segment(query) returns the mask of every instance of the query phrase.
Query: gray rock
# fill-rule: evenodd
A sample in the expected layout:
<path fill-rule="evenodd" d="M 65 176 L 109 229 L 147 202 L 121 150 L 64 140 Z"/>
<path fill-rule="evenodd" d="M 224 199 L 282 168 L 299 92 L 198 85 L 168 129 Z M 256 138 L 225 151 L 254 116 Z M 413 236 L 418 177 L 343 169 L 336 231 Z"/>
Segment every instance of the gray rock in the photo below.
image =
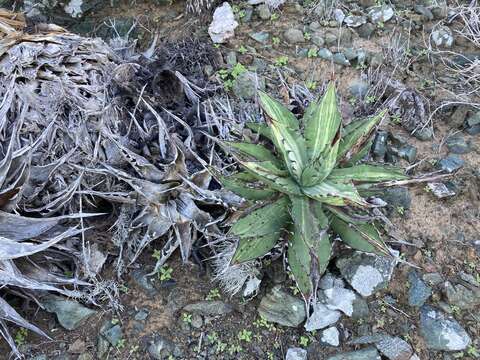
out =
<path fill-rule="evenodd" d="M 165 360 L 178 351 L 173 343 L 169 340 L 165 338 L 160 336 L 156 336 L 150 343 L 147 350 L 150 356 L 157 360 Z"/>
<path fill-rule="evenodd" d="M 208 29 L 208 32 L 211 38 L 214 43 L 223 43 L 234 36 L 234 31 L 238 25 L 238 23 L 235 18 L 232 8 L 228 2 L 224 2 L 221 6 L 216 9 L 213 15 L 213 19 Z"/>
<path fill-rule="evenodd" d="M 382 53 L 375 53 L 371 55 L 370 62 L 370 66 L 373 67 L 378 67 L 384 64 L 384 58 Z"/>
<path fill-rule="evenodd" d="M 317 54 L 319 58 L 326 60 L 332 60 L 333 56 L 333 54 L 329 49 L 325 48 L 321 48 L 318 52 Z"/>
<path fill-rule="evenodd" d="M 219 301 L 214 301 L 204 300 L 206 301 L 201 301 L 189 304 L 184 307 L 183 310 L 205 316 L 215 316 L 226 315 L 234 311 L 233 305 Z"/>
<path fill-rule="evenodd" d="M 365 297 L 372 295 L 376 291 L 386 288 L 391 278 L 392 273 L 395 266 L 395 260 L 390 258 L 382 257 L 375 255 L 358 252 L 354 252 L 353 254 L 348 254 L 341 257 L 337 260 L 336 264 L 343 276 L 358 293 Z"/>
<path fill-rule="evenodd" d="M 289 348 L 287 351 L 285 360 L 307 360 L 307 350 L 300 348 Z"/>
<path fill-rule="evenodd" d="M 263 297 L 258 308 L 258 313 L 268 321 L 291 327 L 298 327 L 306 318 L 305 306 L 302 300 L 298 299 L 283 291 L 282 291 L 280 286 L 275 286 L 267 295 Z"/>
<path fill-rule="evenodd" d="M 356 59 L 357 57 L 357 53 L 356 49 L 352 48 L 345 48 L 343 51 L 343 53 L 348 61 L 351 61 Z"/>
<path fill-rule="evenodd" d="M 322 277 L 319 282 L 318 287 L 319 289 L 324 290 L 330 289 L 335 287 L 344 288 L 345 284 L 345 282 L 340 278 L 336 276 L 329 272 L 326 272 Z"/>
<path fill-rule="evenodd" d="M 367 18 L 364 16 L 360 16 L 350 15 L 346 17 L 345 17 L 344 21 L 345 23 L 348 27 L 357 28 L 366 23 L 367 22 Z"/>
<path fill-rule="evenodd" d="M 325 42 L 322 35 L 319 33 L 314 33 L 311 35 L 311 39 L 312 43 L 316 45 L 320 48 L 321 48 L 324 46 Z"/>
<path fill-rule="evenodd" d="M 343 53 L 338 53 L 334 54 L 332 59 L 334 63 L 345 66 L 349 66 L 350 64 L 350 63 L 347 59 Z"/>
<path fill-rule="evenodd" d="M 287 30 L 286 30 L 283 35 L 286 41 L 291 44 L 295 44 L 304 42 L 304 36 L 302 31 L 298 29 L 292 28 Z"/>
<path fill-rule="evenodd" d="M 389 206 L 395 209 L 400 207 L 406 210 L 410 209 L 411 205 L 411 196 L 408 188 L 404 187 L 398 187 L 386 189 L 382 192 L 381 197 L 384 201 L 388 203 Z"/>
<path fill-rule="evenodd" d="M 408 360 L 413 354 L 413 350 L 411 346 L 405 341 L 399 337 L 395 337 L 385 334 L 375 334 L 361 337 L 351 341 L 351 344 L 359 345 L 366 344 L 374 344 L 381 353 L 386 357 L 391 360 Z"/>
<path fill-rule="evenodd" d="M 268 32 L 261 31 L 259 32 L 250 33 L 249 36 L 256 41 L 263 44 L 267 43 L 269 39 L 270 35 Z"/>
<path fill-rule="evenodd" d="M 424 283 L 422 279 L 418 273 L 414 269 L 409 273 L 408 278 L 410 286 L 408 293 L 408 301 L 410 306 L 420 307 L 424 305 L 424 304 L 432 294 L 432 289 Z"/>
<path fill-rule="evenodd" d="M 42 305 L 44 305 L 46 311 L 56 314 L 58 320 L 61 326 L 68 330 L 74 330 L 81 326 L 88 318 L 97 312 L 88 308 L 73 300 L 68 300 L 58 296 L 50 295 L 42 299 Z"/>
<path fill-rule="evenodd" d="M 255 72 L 245 71 L 239 75 L 233 84 L 232 90 L 234 94 L 238 97 L 246 100 L 254 98 L 258 90 L 265 90 L 265 81 L 263 77 L 256 74 Z"/>
<path fill-rule="evenodd" d="M 321 343 L 329 346 L 333 346 L 335 347 L 339 346 L 340 342 L 339 338 L 340 336 L 338 329 L 335 327 L 331 327 L 322 331 L 320 338 Z"/>
<path fill-rule="evenodd" d="M 93 356 L 89 353 L 83 353 L 82 355 L 81 353 L 77 359 L 78 360 L 94 360 Z"/>
<path fill-rule="evenodd" d="M 349 92 L 350 92 L 352 96 L 356 97 L 358 99 L 363 99 L 367 93 L 370 87 L 370 86 L 367 82 L 360 80 L 357 79 L 352 81 L 349 86 Z"/>
<path fill-rule="evenodd" d="M 423 279 L 428 285 L 433 286 L 439 285 L 439 284 L 443 282 L 443 278 L 441 274 L 437 273 L 427 273 L 423 275 Z"/>
<path fill-rule="evenodd" d="M 353 303 L 357 297 L 355 293 L 351 290 L 338 287 L 334 287 L 324 290 L 323 292 L 326 298 L 326 306 L 331 310 L 339 310 L 351 317 L 353 313 Z"/>
<path fill-rule="evenodd" d="M 265 4 L 260 4 L 256 9 L 256 11 L 259 17 L 264 20 L 268 20 L 270 19 L 272 14 L 271 13 L 270 8 Z"/>
<path fill-rule="evenodd" d="M 109 350 L 110 344 L 103 336 L 99 335 L 97 339 L 97 346 L 96 344 L 97 349 L 96 354 L 98 359 L 104 359 Z"/>
<path fill-rule="evenodd" d="M 465 162 L 462 159 L 455 155 L 450 155 L 445 158 L 438 161 L 437 166 L 439 169 L 447 172 L 450 173 L 454 172 L 458 170 L 463 166 Z"/>
<path fill-rule="evenodd" d="M 235 51 L 229 51 L 226 56 L 226 60 L 227 64 L 232 66 L 236 64 L 237 62 L 237 55 Z"/>
<path fill-rule="evenodd" d="M 422 141 L 425 141 L 431 139 L 433 136 L 433 130 L 429 127 L 424 127 L 426 128 L 421 128 L 414 132 L 413 136 Z"/>
<path fill-rule="evenodd" d="M 414 146 L 408 145 L 397 148 L 398 147 L 389 147 L 388 150 L 391 154 L 399 157 L 406 160 L 410 163 L 416 162 L 415 161 L 417 153 L 417 149 Z"/>
<path fill-rule="evenodd" d="M 118 343 L 122 338 L 122 330 L 120 325 L 115 325 L 103 331 L 101 331 L 101 334 L 112 346 L 116 346 Z"/>
<path fill-rule="evenodd" d="M 145 272 L 141 270 L 134 270 L 132 273 L 132 279 L 136 285 L 137 285 L 142 289 L 146 291 L 148 295 L 153 296 L 157 293 L 157 291 L 153 285 L 152 282 L 151 278 L 149 278 Z"/>
<path fill-rule="evenodd" d="M 372 145 L 372 153 L 375 160 L 380 161 L 384 161 L 387 150 L 387 145 L 388 133 L 389 132 L 380 130 L 381 131 L 378 131 L 375 137 L 374 141 Z"/>
<path fill-rule="evenodd" d="M 454 135 L 447 138 L 446 143 L 446 145 L 450 153 L 457 154 L 464 154 L 468 153 L 472 151 L 471 143 L 465 140 L 465 139 L 462 135 L 458 134 L 459 135 Z"/>
<path fill-rule="evenodd" d="M 420 309 L 420 325 L 419 330 L 422 337 L 424 338 L 427 348 L 434 350 L 455 351 L 461 351 L 468 347 L 471 342 L 470 337 L 457 321 L 451 317 L 449 317 L 432 307 L 425 305 Z"/>
<path fill-rule="evenodd" d="M 335 323 L 340 319 L 341 315 L 339 311 L 329 309 L 327 306 L 321 303 L 317 302 L 317 303 L 313 305 L 313 312 L 311 316 L 307 320 L 305 326 L 305 330 L 310 331 L 322 329 Z"/>
<path fill-rule="evenodd" d="M 431 183 L 427 183 L 428 188 L 436 197 L 440 199 L 453 196 L 457 194 L 452 190 L 448 188 L 446 184 L 439 182 L 433 182 Z"/>
<path fill-rule="evenodd" d="M 142 321 L 146 320 L 149 314 L 150 313 L 146 310 L 144 310 L 142 309 L 135 314 L 134 319 L 138 321 Z"/>
<path fill-rule="evenodd" d="M 462 309 L 472 310 L 480 307 L 480 288 L 477 283 L 477 285 L 473 285 L 465 281 L 463 284 L 453 284 L 447 281 L 445 284 L 444 292 L 449 303 L 449 304 L 454 305 Z"/>
<path fill-rule="evenodd" d="M 360 319 L 366 319 L 369 315 L 370 313 L 367 301 L 363 298 L 359 296 L 357 296 L 353 303 L 353 312 L 351 316 L 351 318 L 355 320 Z"/>
<path fill-rule="evenodd" d="M 191 326 L 196 329 L 200 329 L 203 325 L 203 320 L 201 316 L 197 314 L 193 314 L 192 318 L 191 319 Z"/>
<path fill-rule="evenodd" d="M 380 354 L 378 352 L 374 347 L 370 347 L 368 348 L 356 351 L 342 353 L 327 358 L 327 360 L 381 360 Z"/>
<path fill-rule="evenodd" d="M 420 4 L 415 4 L 414 7 L 414 11 L 419 14 L 423 16 L 426 20 L 431 21 L 434 19 L 434 16 L 431 10 L 425 6 Z"/>
<path fill-rule="evenodd" d="M 368 15 L 372 22 L 375 23 L 384 23 L 388 21 L 393 17 L 394 13 L 394 12 L 393 8 L 387 5 L 383 5 L 381 6 L 377 6 L 373 7 L 369 10 Z"/>
<path fill-rule="evenodd" d="M 338 36 L 332 32 L 326 32 L 324 38 L 325 38 L 325 42 L 328 46 L 332 46 L 337 44 L 338 38 Z"/>
<path fill-rule="evenodd" d="M 376 29 L 376 27 L 371 23 L 367 23 L 357 28 L 356 30 L 358 34 L 361 38 L 369 39 L 372 35 Z"/>
<path fill-rule="evenodd" d="M 435 44 L 436 45 L 440 47 L 450 48 L 453 45 L 454 39 L 452 31 L 448 27 L 444 26 L 439 26 L 434 30 L 432 31 L 431 36 L 432 39 Z"/>

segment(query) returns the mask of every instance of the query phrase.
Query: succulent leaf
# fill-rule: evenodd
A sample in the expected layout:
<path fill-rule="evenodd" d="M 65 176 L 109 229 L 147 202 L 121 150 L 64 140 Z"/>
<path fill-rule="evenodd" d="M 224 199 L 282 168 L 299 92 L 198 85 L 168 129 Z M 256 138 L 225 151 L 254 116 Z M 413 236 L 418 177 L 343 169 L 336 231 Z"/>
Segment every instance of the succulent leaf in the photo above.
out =
<path fill-rule="evenodd" d="M 250 200 L 264 200 L 271 199 L 277 192 L 269 188 L 264 184 L 260 182 L 254 177 L 255 182 L 250 182 L 240 179 L 234 175 L 226 177 L 218 174 L 217 179 L 223 186 L 225 188 L 240 196 L 245 199 Z"/>
<path fill-rule="evenodd" d="M 319 104 L 315 103 L 311 103 L 304 116 L 305 128 L 304 134 L 309 158 L 312 163 L 317 162 L 325 151 L 332 143 L 341 124 L 341 116 L 337 106 L 335 87 L 333 82 L 329 84 L 329 85 L 325 94 Z"/>
<path fill-rule="evenodd" d="M 345 135 L 342 137 L 339 148 L 337 158 L 339 162 L 343 160 L 348 160 L 362 148 L 365 143 L 369 138 L 374 128 L 381 120 L 385 116 L 386 111 L 381 111 L 378 115 L 359 121 L 359 124 L 356 124 L 349 129 L 349 131 L 345 131 Z"/>
<path fill-rule="evenodd" d="M 350 203 L 359 205 L 364 207 L 368 207 L 369 205 L 359 194 L 355 188 L 354 184 L 344 183 L 335 183 L 328 180 L 314 186 L 303 188 L 302 189 L 305 195 L 309 197 L 318 201 L 323 202 L 334 205 L 343 205 L 346 203 Z M 329 200 L 332 198 L 340 200 L 333 203 Z"/>
<path fill-rule="evenodd" d="M 241 154 L 252 158 L 258 161 L 268 161 L 272 162 L 275 166 L 281 167 L 282 165 L 278 158 L 274 155 L 272 151 L 261 145 L 243 142 L 222 141 L 222 144 L 225 144 L 227 147 L 237 151 Z"/>
<path fill-rule="evenodd" d="M 274 202 L 264 206 L 251 212 L 237 221 L 230 229 L 228 233 L 231 236 L 244 237 L 248 238 L 276 234 L 280 235 L 282 228 L 285 227 L 289 220 L 288 207 L 289 202 L 287 197 L 282 197 Z"/>
<path fill-rule="evenodd" d="M 321 182 L 328 177 L 331 172 L 335 166 L 337 158 L 337 155 L 339 144 L 338 138 L 331 147 L 326 149 L 324 157 L 319 166 L 318 163 L 310 164 L 306 167 L 302 173 L 302 180 L 301 178 L 302 185 L 306 187 L 313 186 Z"/>
<path fill-rule="evenodd" d="M 384 243 L 375 227 L 371 224 L 349 224 L 336 216 L 332 216 L 330 224 L 334 232 L 338 234 L 344 243 L 357 250 L 373 253 L 384 256 L 390 254 L 388 247 Z"/>
<path fill-rule="evenodd" d="M 353 181 L 362 182 L 377 182 L 395 180 L 401 180 L 408 179 L 408 176 L 404 175 L 402 169 L 396 167 L 384 166 L 380 166 L 363 164 L 350 167 L 334 169 L 329 175 L 328 180 L 335 182 L 349 182 Z"/>
<path fill-rule="evenodd" d="M 370 151 L 373 143 L 373 139 L 369 139 L 365 144 L 357 153 L 352 155 L 352 156 L 348 161 L 343 164 L 341 164 L 342 166 L 347 167 L 355 165 L 361 161 Z"/>
<path fill-rule="evenodd" d="M 273 141 L 273 136 L 270 129 L 266 123 L 248 122 L 247 121 L 246 125 L 248 128 L 261 135 Z"/>
<path fill-rule="evenodd" d="M 254 237 L 243 237 L 239 239 L 238 246 L 234 255 L 232 259 L 232 263 L 236 264 L 241 263 L 252 260 L 262 257 L 268 253 L 275 245 L 278 241 L 281 233 L 276 231 L 275 233 Z"/>
<path fill-rule="evenodd" d="M 262 108 L 270 119 L 277 123 L 285 126 L 291 129 L 295 130 L 299 130 L 299 123 L 296 117 L 282 104 L 265 93 L 263 92 L 259 92 L 260 104 Z"/>

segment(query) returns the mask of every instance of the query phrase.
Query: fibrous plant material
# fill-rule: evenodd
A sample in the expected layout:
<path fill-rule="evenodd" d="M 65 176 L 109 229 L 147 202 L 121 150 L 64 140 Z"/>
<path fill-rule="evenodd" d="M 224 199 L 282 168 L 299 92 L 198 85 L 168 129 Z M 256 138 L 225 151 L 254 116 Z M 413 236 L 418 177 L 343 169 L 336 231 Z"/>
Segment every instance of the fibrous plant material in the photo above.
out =
<path fill-rule="evenodd" d="M 358 163 L 368 152 L 371 146 L 370 137 L 375 127 L 384 116 L 384 112 L 372 117 L 353 122 L 343 128 L 336 100 L 335 86 L 331 83 L 321 101 L 310 103 L 300 121 L 284 106 L 264 93 L 260 93 L 261 105 L 266 116 L 267 124 L 252 123 L 249 127 L 267 141 L 268 145 L 240 142 L 222 142 L 223 146 L 234 155 L 240 167 L 245 170 L 229 176 L 216 175 L 224 187 L 244 198 L 257 203 L 235 222 L 228 232 L 229 237 L 237 240 L 237 246 L 234 252 L 230 252 L 229 265 L 234 267 L 263 257 L 279 244 L 280 239 L 286 239 L 286 255 L 290 269 L 299 289 L 306 300 L 315 299 L 317 282 L 328 266 L 332 253 L 332 241 L 337 234 L 345 244 L 357 250 L 389 256 L 390 250 L 382 240 L 369 210 L 375 206 L 362 196 L 378 183 L 408 179 L 400 168 Z M 221 279 L 228 281 L 228 277 L 219 275 Z"/>
<path fill-rule="evenodd" d="M 197 144 L 198 135 L 183 121 L 164 107 L 187 106 L 197 107 L 200 89 L 180 74 L 166 68 L 158 68 L 158 62 L 133 52 L 116 52 L 101 40 L 80 37 L 54 25 L 37 24 L 34 29 L 28 29 L 22 16 L 2 10 L 0 16 L 0 281 L 2 287 L 0 307 L 1 333 L 10 344 L 16 356 L 20 356 L 4 322 L 9 321 L 43 334 L 40 330 L 20 317 L 7 302 L 13 296 L 22 296 L 41 304 L 40 291 L 54 292 L 94 304 L 106 298 L 117 307 L 117 289 L 114 281 L 101 281 L 100 272 L 109 255 L 113 255 L 119 278 L 151 242 L 161 238 L 160 255 L 154 271 L 163 264 L 176 249 L 181 249 L 182 259 L 187 260 L 197 239 L 218 231 L 215 223 L 224 218 L 221 205 L 214 216 L 200 208 L 206 204 L 210 208 L 239 199 L 230 193 L 209 190 L 211 176 L 202 166 L 201 155 L 206 159 L 213 153 L 202 154 L 204 144 Z"/>

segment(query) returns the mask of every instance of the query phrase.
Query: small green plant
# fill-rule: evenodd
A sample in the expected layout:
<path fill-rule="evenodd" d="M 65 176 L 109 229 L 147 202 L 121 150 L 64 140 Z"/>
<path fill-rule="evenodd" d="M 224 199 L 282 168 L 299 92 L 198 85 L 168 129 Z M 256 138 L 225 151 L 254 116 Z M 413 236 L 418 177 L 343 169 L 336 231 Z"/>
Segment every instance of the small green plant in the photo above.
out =
<path fill-rule="evenodd" d="M 280 38 L 278 37 L 272 37 L 272 41 L 273 45 L 279 45 L 280 43 Z"/>
<path fill-rule="evenodd" d="M 135 354 L 139 351 L 140 347 L 139 345 L 132 345 L 130 348 L 129 353 L 130 355 L 134 355 Z"/>
<path fill-rule="evenodd" d="M 247 70 L 241 63 L 237 63 L 230 69 L 220 69 L 217 73 L 221 80 L 226 91 L 230 91 L 233 87 L 235 81 L 238 77 L 241 74 L 247 71 Z"/>
<path fill-rule="evenodd" d="M 272 331 L 276 330 L 275 326 L 274 324 L 267 321 L 264 317 L 261 316 L 253 322 L 253 325 L 258 328 L 264 328 L 268 330 L 268 331 Z"/>
<path fill-rule="evenodd" d="M 307 57 L 310 58 L 314 58 L 318 56 L 318 50 L 315 48 L 310 48 L 307 53 Z"/>
<path fill-rule="evenodd" d="M 311 39 L 311 34 L 309 32 L 305 32 L 304 35 L 304 39 L 308 41 Z"/>
<path fill-rule="evenodd" d="M 479 352 L 473 344 L 471 344 L 467 349 L 467 354 L 472 357 L 477 358 L 479 358 L 480 357 L 480 353 Z"/>
<path fill-rule="evenodd" d="M 219 289 L 217 288 L 215 288 L 210 290 L 206 297 L 206 300 L 216 300 L 221 299 L 221 295 Z"/>
<path fill-rule="evenodd" d="M 309 342 L 309 338 L 306 336 L 301 336 L 299 340 L 299 342 L 300 346 L 304 347 L 308 347 Z"/>
<path fill-rule="evenodd" d="M 277 13 L 273 13 L 272 15 L 271 13 L 270 21 L 274 22 L 275 21 L 279 19 L 279 14 Z"/>
<path fill-rule="evenodd" d="M 241 341 L 246 341 L 244 342 L 250 343 L 252 340 L 252 332 L 245 329 L 242 329 L 238 335 L 238 339 Z"/>
<path fill-rule="evenodd" d="M 275 358 L 275 356 L 273 352 L 269 351 L 267 353 L 267 360 L 274 360 Z"/>
<path fill-rule="evenodd" d="M 366 96 L 365 99 L 365 103 L 368 104 L 374 104 L 376 101 L 377 100 L 375 96 L 371 95 L 373 96 Z"/>
<path fill-rule="evenodd" d="M 118 341 L 116 345 L 116 348 L 119 350 L 123 349 L 124 348 L 125 348 L 126 343 L 126 339 L 123 339 L 123 338 L 119 340 Z"/>
<path fill-rule="evenodd" d="M 391 116 L 392 123 L 397 124 L 401 124 L 401 119 L 400 115 L 396 114 Z"/>
<path fill-rule="evenodd" d="M 243 55 L 244 54 L 248 52 L 248 50 L 242 45 L 238 48 L 238 52 Z"/>
<path fill-rule="evenodd" d="M 16 333 L 15 336 L 15 342 L 17 346 L 20 346 L 25 344 L 26 343 L 26 339 L 28 335 L 28 330 L 25 328 L 19 328 Z"/>
<path fill-rule="evenodd" d="M 262 257 L 270 251 L 282 236 L 288 236 L 287 257 L 291 272 L 298 288 L 307 300 L 312 295 L 318 278 L 327 269 L 332 253 L 331 239 L 337 235 L 349 246 L 357 250 L 389 256 L 391 252 L 382 239 L 376 225 L 366 216 L 371 206 L 364 198 L 376 190 L 375 184 L 388 181 L 409 179 L 401 169 L 387 166 L 358 164 L 370 148 L 370 138 L 375 127 L 384 116 L 386 112 L 358 121 L 354 121 L 342 129 L 342 122 L 336 99 L 335 87 L 331 83 L 321 101 L 314 101 L 309 105 L 300 121 L 284 106 L 264 93 L 260 92 L 260 103 L 266 116 L 267 124 L 249 123 L 248 127 L 271 141 L 276 149 L 276 154 L 263 145 L 243 142 L 222 142 L 222 146 L 233 154 L 238 163 L 245 171 L 226 177 L 211 169 L 225 188 L 246 199 L 262 202 L 249 211 L 230 228 L 228 235 L 239 240 L 231 263 L 236 264 Z"/>
<path fill-rule="evenodd" d="M 397 209 L 398 214 L 402 216 L 405 214 L 405 208 L 402 206 L 397 206 L 396 211 Z"/>
<path fill-rule="evenodd" d="M 317 82 L 313 81 L 307 81 L 305 84 L 306 88 L 310 90 L 315 90 L 317 87 Z"/>
<path fill-rule="evenodd" d="M 192 314 L 188 313 L 182 313 L 182 314 L 181 318 L 183 322 L 190 325 L 192 322 Z"/>
<path fill-rule="evenodd" d="M 171 267 L 167 266 L 161 266 L 157 274 L 158 277 L 161 282 L 171 280 L 172 278 L 173 269 Z"/>
<path fill-rule="evenodd" d="M 280 67 L 285 66 L 287 65 L 289 60 L 288 56 L 283 55 L 275 59 L 275 66 Z"/>
<path fill-rule="evenodd" d="M 228 347 L 228 352 L 231 356 L 232 355 L 236 353 L 239 353 L 243 351 L 242 346 L 241 348 L 240 344 L 231 344 L 229 348 Z"/>

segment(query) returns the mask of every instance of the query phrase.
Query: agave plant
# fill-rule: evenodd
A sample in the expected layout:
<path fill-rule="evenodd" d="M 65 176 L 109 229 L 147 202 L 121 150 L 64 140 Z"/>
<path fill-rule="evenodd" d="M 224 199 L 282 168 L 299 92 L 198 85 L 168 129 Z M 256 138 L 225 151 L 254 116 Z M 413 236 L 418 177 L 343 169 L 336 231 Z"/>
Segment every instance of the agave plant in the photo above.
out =
<path fill-rule="evenodd" d="M 250 128 L 271 142 L 270 146 L 243 142 L 223 142 L 244 170 L 229 176 L 219 176 L 219 180 L 226 188 L 248 200 L 258 202 L 231 227 L 228 234 L 239 241 L 230 263 L 239 264 L 263 257 L 274 248 L 281 238 L 286 238 L 288 245 L 286 255 L 290 269 L 300 291 L 306 299 L 311 299 L 315 293 L 317 281 L 328 266 L 332 253 L 332 240 L 337 235 L 345 244 L 357 250 L 384 255 L 391 254 L 382 239 L 368 210 L 373 206 L 362 195 L 374 185 L 383 182 L 407 179 L 402 170 L 398 168 L 368 164 L 359 164 L 371 147 L 370 135 L 385 113 L 353 122 L 342 128 L 341 116 L 337 105 L 335 86 L 331 83 L 322 99 L 311 103 L 300 121 L 284 106 L 264 93 L 260 93 L 261 106 L 266 116 L 266 124 L 249 124 Z"/>

